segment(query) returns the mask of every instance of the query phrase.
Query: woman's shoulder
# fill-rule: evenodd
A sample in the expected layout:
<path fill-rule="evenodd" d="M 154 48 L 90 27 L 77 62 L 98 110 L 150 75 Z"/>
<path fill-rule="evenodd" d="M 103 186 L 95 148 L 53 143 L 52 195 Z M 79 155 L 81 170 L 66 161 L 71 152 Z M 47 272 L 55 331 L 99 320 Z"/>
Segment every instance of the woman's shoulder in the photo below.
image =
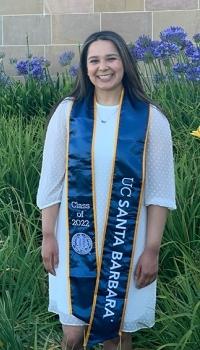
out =
<path fill-rule="evenodd" d="M 50 122 L 49 120 L 49 125 L 61 127 L 66 127 L 66 119 L 69 115 L 71 110 L 72 104 L 74 100 L 72 97 L 66 97 L 56 105 L 51 113 Z"/>
<path fill-rule="evenodd" d="M 70 106 L 71 106 L 74 101 L 74 98 L 72 97 L 65 97 L 64 99 L 59 102 L 55 110 L 56 111 L 57 109 L 64 110 Z"/>
<path fill-rule="evenodd" d="M 156 105 L 150 104 L 150 124 L 151 126 L 155 126 L 157 125 L 161 127 L 169 127 L 169 122 L 167 117 Z"/>
<path fill-rule="evenodd" d="M 66 114 L 68 110 L 69 110 L 73 103 L 74 99 L 75 98 L 69 97 L 67 97 L 65 98 L 59 102 L 55 108 L 54 109 L 54 113 L 52 113 L 58 115 L 61 114 Z"/>
<path fill-rule="evenodd" d="M 150 105 L 149 125 L 149 129 L 148 138 L 153 143 L 157 142 L 162 139 L 167 140 L 171 138 L 171 131 L 169 122 L 166 116 L 158 107 L 154 105 Z"/>

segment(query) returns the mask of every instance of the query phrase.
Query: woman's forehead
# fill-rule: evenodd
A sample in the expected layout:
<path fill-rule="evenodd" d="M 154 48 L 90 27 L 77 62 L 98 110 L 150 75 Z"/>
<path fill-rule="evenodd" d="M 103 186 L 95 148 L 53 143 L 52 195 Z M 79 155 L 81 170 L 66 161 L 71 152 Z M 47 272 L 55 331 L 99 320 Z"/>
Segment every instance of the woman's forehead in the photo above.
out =
<path fill-rule="evenodd" d="M 117 49 L 113 42 L 109 40 L 98 40 L 92 43 L 91 43 L 88 49 L 88 55 L 87 53 L 88 58 L 91 56 L 98 56 L 115 54 L 119 54 Z"/>

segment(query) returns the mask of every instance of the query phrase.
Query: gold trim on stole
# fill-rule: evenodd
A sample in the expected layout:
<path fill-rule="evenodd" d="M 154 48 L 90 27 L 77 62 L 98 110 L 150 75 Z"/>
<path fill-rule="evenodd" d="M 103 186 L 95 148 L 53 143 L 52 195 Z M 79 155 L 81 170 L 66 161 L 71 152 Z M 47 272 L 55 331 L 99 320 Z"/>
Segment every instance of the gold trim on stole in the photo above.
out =
<path fill-rule="evenodd" d="M 94 155 L 94 151 L 96 132 L 96 103 L 95 94 L 94 97 L 94 116 L 93 131 L 92 140 L 91 155 L 92 167 L 92 190 L 93 206 L 93 210 L 94 226 L 95 242 L 96 260 L 97 272 L 99 268 L 98 243 L 97 230 L 97 223 L 96 204 L 96 198 L 95 179 L 95 172 Z"/>
<path fill-rule="evenodd" d="M 66 288 L 68 291 L 68 300 L 69 310 L 69 314 L 72 314 L 71 292 L 70 273 L 70 253 L 69 226 L 69 222 L 68 203 L 68 170 L 69 150 L 69 131 L 70 117 L 73 104 L 74 100 L 72 102 L 71 100 L 68 102 L 71 102 L 71 105 L 68 110 L 67 108 L 66 125 L 66 227 L 68 227 L 68 231 L 66 235 L 67 247 L 66 254 L 68 254 L 68 258 L 66 259 L 67 269 L 67 284 Z"/>
<path fill-rule="evenodd" d="M 105 240 L 106 231 L 108 219 L 109 211 L 111 196 L 113 181 L 114 169 L 115 165 L 116 153 L 118 137 L 119 125 L 121 110 L 122 103 L 124 94 L 124 90 L 122 90 L 120 98 L 118 113 L 117 118 L 117 125 L 115 131 L 115 138 L 114 153 L 113 157 L 112 166 L 111 178 L 108 197 L 107 201 L 106 212 L 106 216 L 104 225 L 103 236 L 101 252 L 101 255 L 99 261 L 99 265 L 97 271 L 97 275 L 95 288 L 93 300 L 92 309 L 89 324 L 86 335 L 85 334 L 84 345 L 84 349 L 86 349 L 86 346 L 89 338 L 95 311 L 96 302 L 97 298 L 98 286 L 99 286 L 100 274 L 102 262 L 103 252 Z M 95 108 L 95 112 L 96 114 L 96 110 Z"/>
<path fill-rule="evenodd" d="M 146 150 L 148 134 L 149 130 L 150 110 L 150 104 L 148 114 L 149 114 L 147 127 L 147 131 L 146 133 L 144 146 L 142 164 L 142 182 L 138 208 L 136 219 L 136 222 L 134 232 L 134 236 L 132 252 L 131 257 L 129 272 L 128 277 L 127 285 L 126 289 L 125 300 L 123 309 L 121 322 L 120 327 L 119 334 L 120 338 L 122 334 L 122 331 L 125 315 L 127 303 L 131 277 L 133 272 L 133 261 L 135 253 L 135 250 L 138 232 L 138 226 L 140 213 L 141 211 L 142 201 L 144 190 L 145 181 L 146 161 Z"/>

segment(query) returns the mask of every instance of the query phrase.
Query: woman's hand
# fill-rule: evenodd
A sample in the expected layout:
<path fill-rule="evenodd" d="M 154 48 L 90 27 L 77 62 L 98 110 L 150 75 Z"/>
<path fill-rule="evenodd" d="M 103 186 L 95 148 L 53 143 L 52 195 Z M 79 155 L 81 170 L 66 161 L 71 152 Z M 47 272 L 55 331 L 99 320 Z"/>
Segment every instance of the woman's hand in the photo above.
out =
<path fill-rule="evenodd" d="M 44 236 L 43 234 L 42 247 L 42 253 L 41 251 L 44 266 L 47 272 L 48 272 L 55 276 L 56 274 L 55 269 L 58 265 L 59 261 L 58 254 L 58 245 L 56 237 L 55 238 L 54 234 L 45 234 Z"/>
<path fill-rule="evenodd" d="M 158 271 L 158 260 L 159 256 L 158 252 L 153 249 L 149 248 L 146 247 L 143 252 L 138 261 L 135 271 L 135 275 L 136 287 L 138 288 L 142 288 L 150 284 L 156 279 Z"/>

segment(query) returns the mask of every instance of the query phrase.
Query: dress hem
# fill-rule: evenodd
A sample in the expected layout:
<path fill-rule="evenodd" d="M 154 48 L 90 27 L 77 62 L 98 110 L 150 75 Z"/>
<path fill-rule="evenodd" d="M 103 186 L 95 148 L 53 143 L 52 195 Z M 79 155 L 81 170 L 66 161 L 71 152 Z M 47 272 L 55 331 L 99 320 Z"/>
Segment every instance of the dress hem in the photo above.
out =
<path fill-rule="evenodd" d="M 59 317 L 60 322 L 62 325 L 77 326 L 85 326 L 90 325 L 72 315 L 62 313 L 64 312 L 59 311 L 57 307 L 51 305 L 48 307 L 48 311 L 57 314 Z M 152 319 L 150 320 L 147 319 L 142 321 L 141 320 L 130 322 L 125 322 L 125 324 L 123 328 L 122 327 L 122 332 L 133 333 L 141 329 L 148 328 L 152 328 L 155 324 L 155 319 Z M 72 321 L 62 321 L 63 317 L 72 317 L 75 319 Z M 134 325 L 131 326 L 126 326 L 126 323 L 130 323 Z"/>

